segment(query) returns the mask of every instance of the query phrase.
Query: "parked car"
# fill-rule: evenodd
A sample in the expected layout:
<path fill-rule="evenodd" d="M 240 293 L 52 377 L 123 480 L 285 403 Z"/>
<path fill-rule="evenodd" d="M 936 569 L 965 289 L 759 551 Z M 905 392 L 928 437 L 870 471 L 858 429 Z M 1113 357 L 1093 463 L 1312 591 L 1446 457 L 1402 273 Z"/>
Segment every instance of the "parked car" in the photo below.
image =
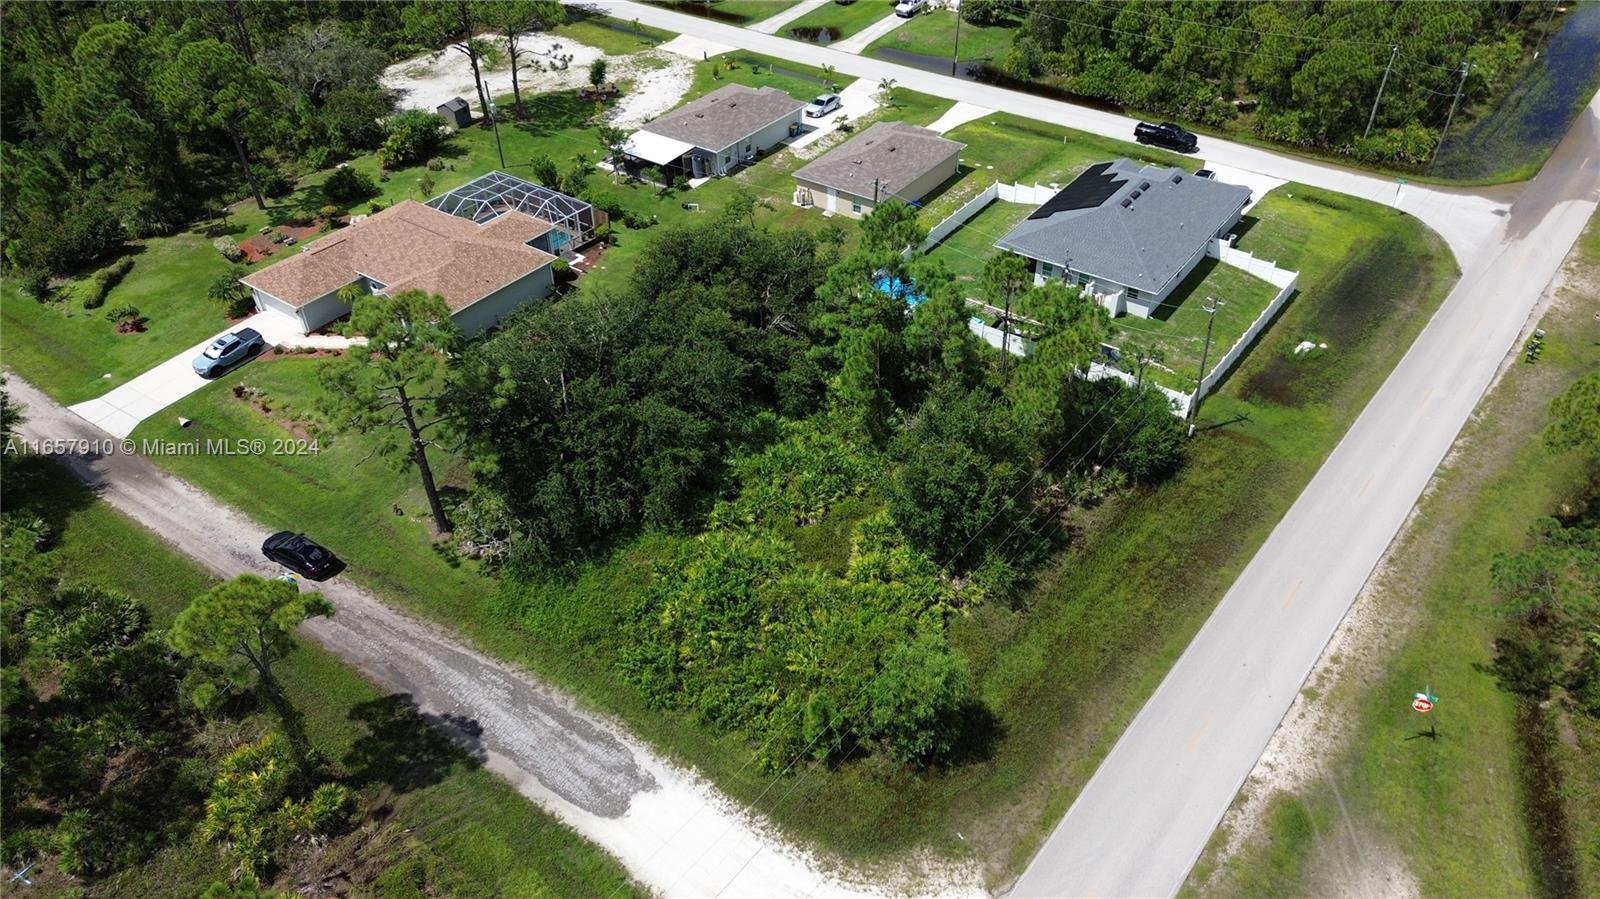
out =
<path fill-rule="evenodd" d="M 818 96 L 804 108 L 804 114 L 808 117 L 818 118 L 841 108 L 841 97 L 837 94 L 831 93 Z"/>
<path fill-rule="evenodd" d="M 900 0 L 895 6 L 894 11 L 896 15 L 905 18 L 909 18 L 923 11 L 925 4 L 925 0 Z"/>
<path fill-rule="evenodd" d="M 322 580 L 338 572 L 342 565 L 332 552 L 301 533 L 282 531 L 272 535 L 263 543 L 262 552 L 266 558 L 308 578 Z"/>
<path fill-rule="evenodd" d="M 1195 177 L 1215 181 L 1216 179 L 1216 173 L 1209 169 L 1200 169 L 1195 172 Z"/>
<path fill-rule="evenodd" d="M 192 363 L 193 370 L 203 378 L 214 378 L 262 352 L 266 346 L 265 340 L 260 333 L 250 328 L 243 328 L 216 338 Z"/>
<path fill-rule="evenodd" d="M 1135 130 L 1135 136 L 1138 143 L 1149 144 L 1184 153 L 1194 152 L 1197 148 L 1197 136 L 1175 124 L 1169 123 L 1154 124 L 1140 121 Z"/>

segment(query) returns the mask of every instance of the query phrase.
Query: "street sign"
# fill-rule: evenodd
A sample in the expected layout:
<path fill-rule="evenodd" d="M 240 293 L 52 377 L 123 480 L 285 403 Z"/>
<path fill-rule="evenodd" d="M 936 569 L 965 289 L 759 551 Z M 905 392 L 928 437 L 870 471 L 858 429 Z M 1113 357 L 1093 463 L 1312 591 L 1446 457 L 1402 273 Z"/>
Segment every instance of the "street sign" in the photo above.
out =
<path fill-rule="evenodd" d="M 1425 688 L 1424 692 L 1415 693 L 1411 705 L 1414 710 L 1420 713 L 1426 713 L 1432 710 L 1437 701 L 1437 697 L 1433 695 Z"/>

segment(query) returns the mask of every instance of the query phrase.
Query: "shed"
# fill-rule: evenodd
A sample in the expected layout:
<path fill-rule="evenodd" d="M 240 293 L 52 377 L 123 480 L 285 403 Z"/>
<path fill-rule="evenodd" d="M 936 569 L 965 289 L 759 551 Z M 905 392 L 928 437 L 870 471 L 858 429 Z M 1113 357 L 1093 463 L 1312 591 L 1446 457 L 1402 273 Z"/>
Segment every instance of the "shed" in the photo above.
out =
<path fill-rule="evenodd" d="M 471 126 L 473 119 L 469 105 L 466 100 L 459 96 L 451 99 L 437 107 L 437 112 L 444 117 L 449 125 L 456 128 L 461 128 Z"/>

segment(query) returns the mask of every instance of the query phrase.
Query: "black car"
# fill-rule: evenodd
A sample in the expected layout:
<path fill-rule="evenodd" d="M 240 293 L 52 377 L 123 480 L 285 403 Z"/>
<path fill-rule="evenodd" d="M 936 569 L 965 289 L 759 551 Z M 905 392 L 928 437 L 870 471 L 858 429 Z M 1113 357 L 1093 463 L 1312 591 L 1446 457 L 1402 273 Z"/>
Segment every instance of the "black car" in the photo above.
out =
<path fill-rule="evenodd" d="M 1140 121 L 1135 130 L 1136 141 L 1143 144 L 1150 144 L 1183 153 L 1194 152 L 1197 148 L 1197 136 L 1175 124 L 1169 123 L 1154 124 Z"/>
<path fill-rule="evenodd" d="M 266 558 L 308 578 L 319 580 L 332 576 L 343 566 L 331 552 L 303 534 L 284 531 L 273 534 L 263 543 L 262 552 Z"/>

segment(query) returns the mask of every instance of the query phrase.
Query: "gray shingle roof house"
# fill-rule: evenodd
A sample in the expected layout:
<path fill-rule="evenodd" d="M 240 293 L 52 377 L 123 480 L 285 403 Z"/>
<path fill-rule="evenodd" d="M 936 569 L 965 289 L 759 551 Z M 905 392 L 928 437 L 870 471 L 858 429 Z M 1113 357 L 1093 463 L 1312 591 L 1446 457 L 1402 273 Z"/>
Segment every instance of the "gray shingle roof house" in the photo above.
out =
<path fill-rule="evenodd" d="M 634 166 L 659 165 L 671 176 L 679 174 L 694 178 L 726 174 L 746 159 L 783 141 L 790 135 L 791 126 L 798 128 L 804 103 L 773 87 L 753 88 L 738 84 L 728 84 L 657 118 L 635 132 L 624 147 L 624 154 Z"/>
<path fill-rule="evenodd" d="M 1250 196 L 1249 188 L 1192 176 L 1181 169 L 1135 163 L 1125 158 L 1092 166 L 1013 229 L 994 245 L 1034 260 L 1037 281 L 1055 277 L 1088 287 L 1100 297 L 1122 294 L 1112 308 L 1146 318 L 1207 254 L 1214 240 L 1225 235 L 1237 223 Z"/>
<path fill-rule="evenodd" d="M 940 136 L 937 132 L 903 122 L 879 122 L 797 171 L 796 204 L 822 206 L 827 212 L 841 212 L 856 216 L 865 215 L 882 200 L 897 198 L 909 203 L 917 201 L 958 172 L 960 155 L 966 145 Z"/>

